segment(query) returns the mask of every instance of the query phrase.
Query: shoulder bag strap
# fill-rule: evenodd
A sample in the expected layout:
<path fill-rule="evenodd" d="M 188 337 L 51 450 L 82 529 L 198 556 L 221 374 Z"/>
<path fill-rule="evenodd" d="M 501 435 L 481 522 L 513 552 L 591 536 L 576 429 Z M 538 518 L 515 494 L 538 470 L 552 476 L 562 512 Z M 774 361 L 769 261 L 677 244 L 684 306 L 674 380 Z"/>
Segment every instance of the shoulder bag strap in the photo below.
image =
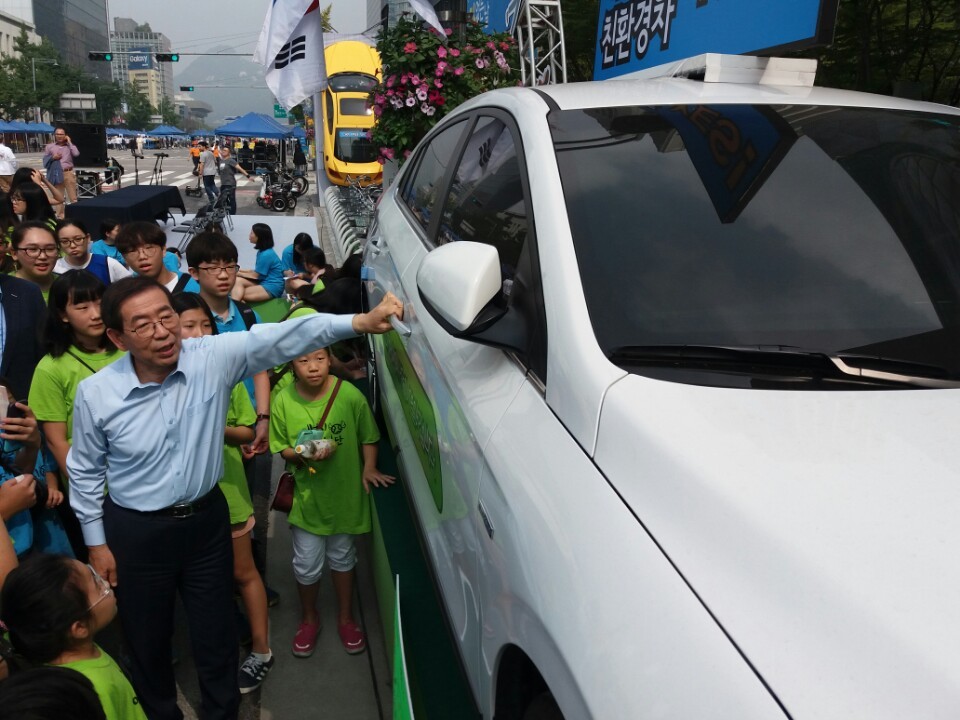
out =
<path fill-rule="evenodd" d="M 93 374 L 94 374 L 98 371 L 92 367 L 86 362 L 70 350 L 65 351 L 70 355 L 86 368 Z"/>
<path fill-rule="evenodd" d="M 338 378 L 322 416 L 315 429 L 322 429 L 331 408 L 334 403 L 338 392 L 342 383 L 342 380 Z"/>

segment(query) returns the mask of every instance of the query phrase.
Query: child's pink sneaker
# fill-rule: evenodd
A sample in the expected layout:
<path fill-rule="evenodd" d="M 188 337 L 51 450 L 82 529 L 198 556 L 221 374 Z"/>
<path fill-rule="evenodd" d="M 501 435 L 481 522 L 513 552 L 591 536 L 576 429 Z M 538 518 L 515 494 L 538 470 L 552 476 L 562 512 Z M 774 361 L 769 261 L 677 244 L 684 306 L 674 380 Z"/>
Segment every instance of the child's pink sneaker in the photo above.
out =
<path fill-rule="evenodd" d="M 346 623 L 339 625 L 338 630 L 341 642 L 346 652 L 350 654 L 356 654 L 361 653 L 365 650 L 366 646 L 365 638 L 363 632 L 356 623 L 350 621 Z"/>
<path fill-rule="evenodd" d="M 300 623 L 292 645 L 292 652 L 295 657 L 308 657 L 312 655 L 315 649 L 316 642 L 320 629 L 319 624 L 304 623 Z"/>

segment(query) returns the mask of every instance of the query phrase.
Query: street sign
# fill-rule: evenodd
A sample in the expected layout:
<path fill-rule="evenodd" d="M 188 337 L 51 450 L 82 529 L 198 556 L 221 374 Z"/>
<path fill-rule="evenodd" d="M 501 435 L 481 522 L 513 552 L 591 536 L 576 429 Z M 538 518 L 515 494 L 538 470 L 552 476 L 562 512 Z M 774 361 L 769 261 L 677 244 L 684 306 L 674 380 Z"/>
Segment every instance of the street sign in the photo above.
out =
<path fill-rule="evenodd" d="M 274 119 L 287 119 L 287 111 L 283 106 L 279 104 L 274 104 Z"/>

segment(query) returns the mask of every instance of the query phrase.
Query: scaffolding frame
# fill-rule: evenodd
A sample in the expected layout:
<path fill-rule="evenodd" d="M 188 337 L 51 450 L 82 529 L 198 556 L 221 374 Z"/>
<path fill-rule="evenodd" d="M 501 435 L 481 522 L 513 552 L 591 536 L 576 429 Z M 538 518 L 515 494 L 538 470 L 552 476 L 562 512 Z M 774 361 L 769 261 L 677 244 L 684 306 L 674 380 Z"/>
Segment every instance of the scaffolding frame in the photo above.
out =
<path fill-rule="evenodd" d="M 515 31 L 520 57 L 521 80 L 523 85 L 528 87 L 567 82 L 567 73 L 564 35 L 561 11 L 561 0 L 523 0 L 523 6 L 519 15 Z"/>

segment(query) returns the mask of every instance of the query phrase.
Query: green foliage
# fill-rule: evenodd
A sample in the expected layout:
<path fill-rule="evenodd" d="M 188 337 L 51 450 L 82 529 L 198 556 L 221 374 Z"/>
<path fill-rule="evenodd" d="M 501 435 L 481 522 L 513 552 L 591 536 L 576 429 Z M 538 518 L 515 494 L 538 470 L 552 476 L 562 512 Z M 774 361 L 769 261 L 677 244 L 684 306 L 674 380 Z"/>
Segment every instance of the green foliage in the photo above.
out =
<path fill-rule="evenodd" d="M 127 104 L 127 111 L 125 117 L 126 125 L 128 129 L 137 130 L 145 130 L 152 126 L 151 116 L 155 114 L 155 110 L 145 95 L 141 94 L 137 87 L 132 84 L 127 84 L 125 94 L 125 100 Z"/>
<path fill-rule="evenodd" d="M 593 68 L 597 38 L 597 31 L 599 12 L 599 0 L 564 0 L 561 7 L 566 47 L 567 73 L 568 82 L 590 81 L 593 77 Z"/>
<path fill-rule="evenodd" d="M 419 140 L 448 112 L 466 100 L 488 90 L 518 84 L 519 73 L 514 70 L 519 67 L 515 41 L 507 34 L 485 34 L 479 24 L 471 23 L 465 29 L 461 43 L 448 36 L 446 45 L 437 32 L 404 14 L 393 27 L 381 28 L 376 45 L 383 65 L 383 80 L 370 94 L 377 121 L 370 138 L 379 148 L 381 162 L 395 158 L 402 163 Z"/>
<path fill-rule="evenodd" d="M 816 84 L 888 94 L 911 94 L 921 99 L 955 105 L 960 99 L 960 4 L 955 0 L 845 0 L 840 3 L 835 40 L 832 46 L 803 53 L 820 60 Z"/>
<path fill-rule="evenodd" d="M 26 118 L 33 119 L 33 108 L 38 107 L 43 111 L 56 112 L 59 106 L 59 96 L 64 92 L 69 92 L 68 80 L 63 72 L 65 68 L 55 47 L 45 39 L 38 45 L 30 44 L 24 31 L 15 40 L 14 47 L 19 56 L 8 56 L 0 60 L 0 111 L 6 119 Z M 36 87 L 34 92 L 34 78 Z"/>

